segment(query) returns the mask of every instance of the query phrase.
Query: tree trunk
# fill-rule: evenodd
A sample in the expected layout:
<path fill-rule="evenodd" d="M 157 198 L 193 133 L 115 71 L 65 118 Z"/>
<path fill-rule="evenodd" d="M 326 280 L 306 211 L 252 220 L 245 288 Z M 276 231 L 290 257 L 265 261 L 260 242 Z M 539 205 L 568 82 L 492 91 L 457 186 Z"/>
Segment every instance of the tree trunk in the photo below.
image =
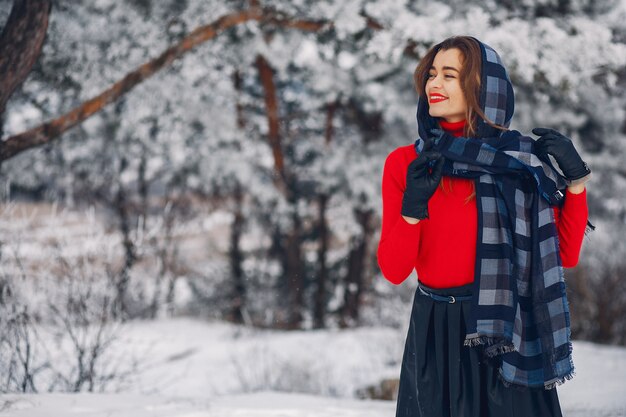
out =
<path fill-rule="evenodd" d="M 249 317 L 246 313 L 246 295 L 247 289 L 242 265 L 244 260 L 244 256 L 241 250 L 241 238 L 245 223 L 245 219 L 242 213 L 243 193 L 241 185 L 237 182 L 233 197 L 234 199 L 234 218 L 231 228 L 229 256 L 231 269 L 231 276 L 233 280 L 232 300 L 231 310 L 229 314 L 230 320 L 236 323 L 244 323 L 249 321 Z M 233 81 L 234 87 L 237 92 L 236 112 L 237 128 L 242 131 L 245 127 L 245 119 L 242 105 L 239 98 L 242 90 L 242 81 L 240 72 L 237 68 L 233 74 Z"/>
<path fill-rule="evenodd" d="M 173 241 L 173 224 L 175 216 L 174 212 L 176 204 L 168 197 L 166 197 L 165 205 L 165 209 L 163 215 L 164 222 L 163 227 L 164 231 L 163 242 L 159 248 L 158 238 L 152 238 L 154 244 L 158 249 L 158 262 L 160 263 L 159 270 L 156 276 L 155 283 L 155 289 L 150 309 L 150 318 L 155 319 L 162 304 L 162 289 L 165 278 L 169 275 L 168 289 L 166 293 L 165 302 L 171 313 L 171 304 L 173 301 L 175 277 L 173 270 L 173 264 L 175 257 L 175 244 Z M 142 210 L 147 213 L 147 203 Z M 144 229 L 147 220 L 144 216 Z M 166 192 L 166 195 L 170 193 Z"/>
<path fill-rule="evenodd" d="M 287 280 L 288 296 L 288 319 L 287 328 L 292 330 L 299 329 L 301 325 L 303 317 L 302 313 L 304 308 L 303 295 L 305 280 L 305 271 L 302 252 L 301 220 L 296 210 L 294 210 L 293 219 L 293 228 L 287 236 L 285 252 L 286 264 L 285 276 Z"/>
<path fill-rule="evenodd" d="M 142 232 L 145 231 L 145 227 L 147 220 L 149 210 L 148 209 L 148 194 L 149 184 L 146 177 L 147 163 L 146 150 L 144 147 L 144 150 L 141 154 L 140 158 L 140 162 L 138 168 L 138 192 L 140 200 L 140 210 L 139 214 L 143 220 Z"/>
<path fill-rule="evenodd" d="M 162 285 L 164 278 L 167 273 L 167 268 L 165 260 L 167 256 L 165 247 L 159 250 L 159 256 L 158 260 L 160 264 L 155 280 L 155 287 L 154 292 L 152 295 L 152 300 L 149 309 L 148 314 L 151 319 L 156 319 L 158 314 L 161 303 Z"/>
<path fill-rule="evenodd" d="M 301 220 L 297 211 L 298 198 L 297 191 L 293 186 L 285 166 L 279 127 L 278 97 L 274 80 L 273 70 L 266 59 L 261 54 L 256 57 L 256 64 L 264 91 L 264 95 L 268 125 L 268 141 L 272 149 L 274 160 L 274 184 L 283 194 L 293 209 L 292 221 L 293 229 L 287 233 L 285 245 L 281 245 L 283 249 L 283 258 L 284 274 L 287 286 L 287 306 L 288 316 L 286 326 L 290 329 L 299 329 L 303 318 L 303 294 L 305 282 L 305 271 L 302 253 L 302 232 Z"/>
<path fill-rule="evenodd" d="M 325 194 L 321 194 L 319 197 L 318 209 L 319 208 L 318 216 L 319 222 L 318 228 L 319 234 L 319 242 L 317 280 L 317 289 L 315 297 L 314 314 L 314 328 L 325 328 L 325 321 L 327 294 L 328 270 L 326 262 L 326 257 L 328 249 L 328 242 L 329 238 L 328 227 L 326 221 L 326 210 L 329 197 Z"/>
<path fill-rule="evenodd" d="M 372 215 L 372 211 L 357 211 L 356 216 L 362 228 L 362 233 L 353 244 L 348 257 L 348 270 L 344 294 L 344 303 L 341 309 L 340 324 L 341 327 L 348 327 L 357 323 L 359 318 L 359 312 L 361 304 L 361 296 L 363 292 L 364 283 L 365 263 L 367 251 L 367 245 L 372 233 L 370 222 Z"/>
<path fill-rule="evenodd" d="M 338 99 L 326 105 L 326 120 L 325 135 L 325 139 L 326 145 L 329 145 L 332 139 L 333 131 L 333 121 L 334 117 L 338 104 Z"/>
<path fill-rule="evenodd" d="M 273 70 L 267 61 L 262 55 L 258 55 L 256 59 L 256 64 L 261 82 L 263 86 L 266 111 L 268 122 L 268 140 L 271 147 L 274 158 L 274 182 L 278 189 L 286 195 L 288 194 L 287 179 L 284 162 L 284 157 L 281 145 L 281 141 L 279 127 L 279 122 L 278 99 L 276 91 L 276 87 L 273 78 Z"/>
<path fill-rule="evenodd" d="M 229 314 L 230 320 L 236 323 L 245 323 L 244 311 L 246 302 L 246 289 L 244 273 L 242 265 L 243 261 L 243 252 L 242 254 L 240 243 L 244 225 L 244 217 L 242 213 L 241 208 L 243 197 L 241 186 L 238 184 L 234 194 L 234 205 L 235 209 L 234 218 L 231 229 L 229 256 L 231 269 L 231 276 L 233 280 L 232 301 L 231 310 Z"/>
<path fill-rule="evenodd" d="M 15 0 L 5 26 L 0 37 L 0 73 L 0 117 L 0 139 L 3 134 L 3 116 L 6 108 L 6 104 L 12 94 L 23 82 L 29 74 L 39 55 L 47 32 L 48 20 L 51 9 L 51 2 L 47 0 Z M 0 140 L 0 154 L 2 143 Z"/>
<path fill-rule="evenodd" d="M 238 69 L 233 72 L 233 81 L 234 87 L 237 92 L 236 113 L 237 127 L 242 131 L 245 127 L 245 119 L 243 111 L 243 106 L 241 103 L 240 98 L 242 90 L 242 82 L 241 75 Z"/>
<path fill-rule="evenodd" d="M 125 257 L 124 265 L 117 279 L 116 286 L 116 297 L 113 303 L 113 312 L 114 318 L 118 318 L 124 321 L 128 318 L 128 307 L 126 303 L 128 285 L 130 281 L 130 272 L 136 260 L 136 253 L 134 244 L 131 238 L 131 221 L 129 211 L 129 202 L 122 184 L 120 182 L 115 201 L 115 209 L 118 216 L 120 230 L 122 235 Z M 122 158 L 120 170 L 120 176 L 126 167 L 126 159 Z"/>

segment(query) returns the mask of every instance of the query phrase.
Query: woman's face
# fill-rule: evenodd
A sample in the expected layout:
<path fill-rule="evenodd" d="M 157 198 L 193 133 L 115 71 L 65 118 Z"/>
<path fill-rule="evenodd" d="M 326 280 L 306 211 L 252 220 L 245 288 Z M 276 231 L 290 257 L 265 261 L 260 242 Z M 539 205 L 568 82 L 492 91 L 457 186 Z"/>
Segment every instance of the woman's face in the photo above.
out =
<path fill-rule="evenodd" d="M 433 117 L 438 117 L 442 118 L 448 122 L 458 122 L 464 120 L 466 116 L 467 105 L 464 93 L 461 88 L 460 78 L 461 62 L 462 55 L 459 49 L 453 48 L 454 49 L 441 50 L 437 53 L 430 69 L 425 88 L 428 99 L 429 107 L 429 114 Z"/>

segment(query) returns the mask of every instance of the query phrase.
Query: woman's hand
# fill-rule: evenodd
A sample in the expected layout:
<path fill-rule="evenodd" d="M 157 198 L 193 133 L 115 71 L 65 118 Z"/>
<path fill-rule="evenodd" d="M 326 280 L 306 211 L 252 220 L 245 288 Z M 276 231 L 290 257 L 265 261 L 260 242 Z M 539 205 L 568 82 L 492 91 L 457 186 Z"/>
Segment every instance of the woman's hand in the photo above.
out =
<path fill-rule="evenodd" d="M 591 171 L 576 150 L 571 140 L 554 129 L 544 128 L 534 128 L 532 133 L 541 137 L 535 141 L 535 148 L 537 155 L 540 159 L 548 160 L 548 154 L 552 155 L 556 161 L 563 174 L 570 182 L 581 179 L 589 175 Z"/>
<path fill-rule="evenodd" d="M 439 152 L 430 150 L 430 146 L 425 145 L 424 149 L 416 159 L 409 164 L 407 172 L 406 183 L 406 188 L 403 197 L 401 214 L 405 217 L 421 220 L 429 217 L 428 212 L 428 201 L 435 191 L 441 179 L 444 160 L 443 156 Z M 433 163 L 432 171 L 430 174 L 428 169 Z"/>

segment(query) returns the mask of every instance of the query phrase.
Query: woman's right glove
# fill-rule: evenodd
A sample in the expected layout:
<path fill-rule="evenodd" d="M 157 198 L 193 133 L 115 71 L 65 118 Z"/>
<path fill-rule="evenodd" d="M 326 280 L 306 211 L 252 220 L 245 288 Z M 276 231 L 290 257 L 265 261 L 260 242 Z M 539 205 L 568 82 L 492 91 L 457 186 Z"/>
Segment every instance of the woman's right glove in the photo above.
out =
<path fill-rule="evenodd" d="M 444 157 L 437 151 L 432 151 L 425 146 L 424 149 L 417 158 L 410 163 L 408 167 L 406 181 L 406 188 L 403 197 L 401 215 L 418 219 L 424 219 L 429 217 L 428 210 L 428 201 L 434 193 L 441 180 L 444 161 Z M 429 166 L 432 166 L 432 172 L 429 173 Z"/>

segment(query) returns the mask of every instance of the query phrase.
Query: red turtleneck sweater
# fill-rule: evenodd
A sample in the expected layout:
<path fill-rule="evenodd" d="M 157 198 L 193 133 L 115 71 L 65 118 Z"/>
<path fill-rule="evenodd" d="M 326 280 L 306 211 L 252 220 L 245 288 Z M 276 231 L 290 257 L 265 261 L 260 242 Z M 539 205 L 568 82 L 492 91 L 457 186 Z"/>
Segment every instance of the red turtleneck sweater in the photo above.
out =
<path fill-rule="evenodd" d="M 477 232 L 477 211 L 475 198 L 466 203 L 465 198 L 471 194 L 473 180 L 446 176 L 441 179 L 445 189 L 438 187 L 428 203 L 429 217 L 416 224 L 407 223 L 401 216 L 401 205 L 406 183 L 406 174 L 409 163 L 417 157 L 413 144 L 397 148 L 388 155 L 384 168 L 382 182 L 383 212 L 381 234 L 377 254 L 379 266 L 385 278 L 396 285 L 402 283 L 415 268 L 419 280 L 429 287 L 444 288 L 463 285 L 473 282 Z M 563 267 L 572 267 L 577 264 L 588 216 L 586 190 L 576 195 L 567 190 L 564 204 L 561 209 L 554 208 L 556 224 L 558 231 L 560 253 Z M 465 122 L 451 123 L 440 121 L 441 128 L 456 136 L 462 136 Z"/>

